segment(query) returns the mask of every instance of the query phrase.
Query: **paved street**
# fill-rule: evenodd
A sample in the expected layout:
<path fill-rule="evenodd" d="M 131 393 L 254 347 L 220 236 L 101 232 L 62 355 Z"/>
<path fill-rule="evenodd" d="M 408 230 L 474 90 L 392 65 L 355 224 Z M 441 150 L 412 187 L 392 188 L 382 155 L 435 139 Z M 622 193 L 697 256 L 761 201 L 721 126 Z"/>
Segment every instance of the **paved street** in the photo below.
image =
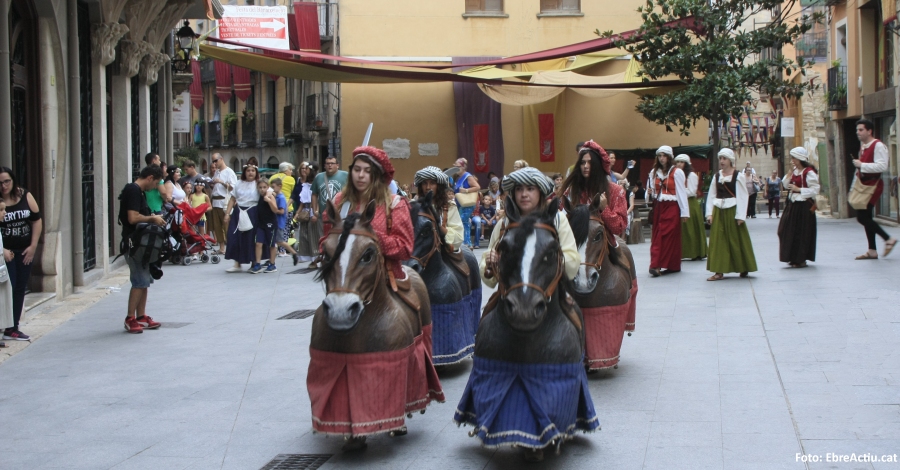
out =
<path fill-rule="evenodd" d="M 591 391 L 603 429 L 565 444 L 560 457 L 549 455 L 542 468 L 677 469 L 900 468 L 898 463 L 825 463 L 826 454 L 900 454 L 900 288 L 900 252 L 882 261 L 853 261 L 866 248 L 863 230 L 855 221 L 819 219 L 819 261 L 807 269 L 791 270 L 777 262 L 776 220 L 761 218 L 749 222 L 760 270 L 749 280 L 735 278 L 706 283 L 705 262 L 685 263 L 683 273 L 651 279 L 647 273 L 649 243 L 633 246 L 640 279 L 636 335 L 624 339 L 620 369 L 591 376 Z M 441 374 L 447 401 L 408 421 L 409 436 L 372 438 L 364 454 L 342 455 L 342 440 L 311 434 L 309 401 L 305 386 L 311 319 L 276 320 L 292 311 L 316 308 L 324 293 L 309 274 L 291 274 L 290 258 L 280 258 L 278 275 L 225 274 L 225 265 L 166 266 L 165 277 L 150 289 L 149 313 L 165 327 L 133 336 L 122 330 L 128 284 L 51 331 L 0 366 L 0 469 L 259 469 L 279 454 L 334 454 L 321 468 L 469 469 L 522 467 L 519 452 L 486 450 L 450 421 L 467 379 L 470 362 Z M 821 457 L 821 462 L 797 462 L 798 452 Z"/>

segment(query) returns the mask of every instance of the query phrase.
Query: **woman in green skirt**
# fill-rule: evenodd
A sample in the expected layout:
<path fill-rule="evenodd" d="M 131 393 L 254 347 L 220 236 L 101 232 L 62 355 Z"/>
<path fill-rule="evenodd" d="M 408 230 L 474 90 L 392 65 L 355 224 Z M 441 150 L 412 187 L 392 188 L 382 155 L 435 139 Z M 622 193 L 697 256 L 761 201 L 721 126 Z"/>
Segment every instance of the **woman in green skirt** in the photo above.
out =
<path fill-rule="evenodd" d="M 718 152 L 719 170 L 712 180 L 707 197 L 706 212 L 707 220 L 711 225 L 707 263 L 707 269 L 715 274 L 707 281 L 717 281 L 723 279 L 725 273 L 740 273 L 740 277 L 748 277 L 749 273 L 757 271 L 757 266 L 748 229 L 745 224 L 746 213 L 749 197 L 743 173 L 734 171 L 735 155 L 731 149 L 724 148 Z"/>
<path fill-rule="evenodd" d="M 699 177 L 692 169 L 690 158 L 687 154 L 680 154 L 674 159 L 675 165 L 687 175 L 685 182 L 687 193 L 690 216 L 688 220 L 682 220 L 682 259 L 699 260 L 707 257 L 707 241 L 703 215 L 698 198 Z"/>

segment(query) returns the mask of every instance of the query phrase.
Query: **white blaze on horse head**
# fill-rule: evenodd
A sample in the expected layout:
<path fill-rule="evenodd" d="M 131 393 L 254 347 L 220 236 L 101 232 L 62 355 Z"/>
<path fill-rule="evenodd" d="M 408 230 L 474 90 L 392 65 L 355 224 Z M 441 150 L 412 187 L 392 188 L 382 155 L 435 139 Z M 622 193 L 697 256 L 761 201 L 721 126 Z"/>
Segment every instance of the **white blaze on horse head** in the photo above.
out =
<path fill-rule="evenodd" d="M 340 271 L 341 277 L 341 286 L 346 286 L 346 276 L 350 266 L 350 260 L 356 237 L 356 234 L 349 234 L 346 240 L 345 247 L 336 266 Z"/>
<path fill-rule="evenodd" d="M 532 264 L 535 256 L 537 237 L 536 232 L 532 232 L 527 238 L 523 252 L 523 256 L 521 265 L 522 271 L 522 277 L 524 285 L 523 290 L 527 290 L 530 279 L 530 273 Z"/>
<path fill-rule="evenodd" d="M 587 267 L 584 263 L 586 257 L 587 239 L 578 247 L 579 258 L 582 262 L 579 267 L 578 272 L 576 278 L 580 277 L 581 278 L 587 278 Z"/>

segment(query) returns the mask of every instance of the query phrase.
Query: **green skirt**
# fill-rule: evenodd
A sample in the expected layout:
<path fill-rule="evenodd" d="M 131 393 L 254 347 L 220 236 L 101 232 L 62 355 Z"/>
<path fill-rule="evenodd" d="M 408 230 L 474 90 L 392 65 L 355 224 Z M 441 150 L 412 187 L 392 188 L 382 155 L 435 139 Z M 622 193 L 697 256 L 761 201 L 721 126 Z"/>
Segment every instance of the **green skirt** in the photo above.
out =
<path fill-rule="evenodd" d="M 714 207 L 713 212 L 713 220 L 709 240 L 709 252 L 707 260 L 707 270 L 716 273 L 733 273 L 754 272 L 758 270 L 749 233 L 746 223 L 739 225 L 735 219 L 736 207 L 725 209 Z"/>
<path fill-rule="evenodd" d="M 703 258 L 707 257 L 707 243 L 704 219 L 699 202 L 696 197 L 690 197 L 688 202 L 690 213 L 690 219 L 687 221 L 682 221 L 682 259 L 688 259 Z"/>

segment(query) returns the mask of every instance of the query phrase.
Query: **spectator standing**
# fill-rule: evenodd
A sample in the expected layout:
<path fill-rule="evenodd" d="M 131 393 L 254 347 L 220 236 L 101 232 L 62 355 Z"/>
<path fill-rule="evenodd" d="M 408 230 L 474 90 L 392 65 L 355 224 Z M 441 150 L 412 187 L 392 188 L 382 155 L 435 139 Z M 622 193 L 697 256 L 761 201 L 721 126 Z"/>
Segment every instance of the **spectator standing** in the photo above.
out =
<path fill-rule="evenodd" d="M 146 193 L 150 190 L 158 187 L 163 175 L 161 168 L 156 165 L 151 165 L 144 168 L 135 182 L 125 185 L 120 195 L 120 202 L 119 220 L 122 226 L 122 240 L 124 245 L 136 229 L 136 225 L 140 223 L 150 223 L 162 226 L 165 222 L 161 216 L 152 214 L 147 202 Z M 129 333 L 142 333 L 144 329 L 157 329 L 162 325 L 146 315 L 146 306 L 148 295 L 148 288 L 154 281 L 150 271 L 150 266 L 144 266 L 142 262 L 131 257 L 123 248 L 123 253 L 130 272 L 130 281 L 132 285 L 129 295 L 128 308 L 124 324 L 125 330 Z"/>
<path fill-rule="evenodd" d="M 277 216 L 284 213 L 284 209 L 279 208 L 277 204 L 277 197 L 282 195 L 273 187 L 273 191 L 269 191 L 269 182 L 264 179 L 259 179 L 256 186 L 258 195 L 258 201 L 256 207 L 256 220 L 254 232 L 255 248 L 255 261 L 249 271 L 251 274 L 277 272 L 275 261 L 277 250 Z M 264 270 L 261 264 L 262 255 L 265 251 L 268 256 L 269 262 Z"/>
<path fill-rule="evenodd" d="M 514 161 L 513 166 L 513 171 L 516 171 L 530 166 L 526 160 L 520 160 L 522 159 Z M 462 168 L 461 171 L 465 171 L 465 168 Z"/>
<path fill-rule="evenodd" d="M 874 219 L 874 205 L 879 199 L 883 190 L 882 172 L 888 171 L 888 149 L 880 140 L 873 138 L 874 123 L 867 119 L 857 120 L 856 131 L 857 137 L 861 143 L 859 158 L 853 160 L 853 164 L 858 170 L 855 176 L 863 185 L 877 187 L 865 210 L 857 210 L 857 222 L 864 226 L 868 243 L 868 251 L 864 254 L 856 257 L 857 260 L 878 259 L 876 248 L 876 234 L 885 240 L 883 256 L 888 256 L 897 242 L 896 238 L 890 236 Z"/>
<path fill-rule="evenodd" d="M 327 202 L 332 201 L 336 195 L 341 193 L 346 186 L 348 181 L 348 172 L 339 169 L 336 156 L 329 156 L 325 158 L 325 172 L 316 175 L 312 185 L 312 192 L 313 222 L 319 223 L 323 233 L 327 233 L 331 228 L 330 224 L 321 219 L 326 207 Z M 309 268 L 316 268 L 314 261 Z M 317 247 L 316 249 L 318 254 L 318 242 L 316 242 Z"/>
<path fill-rule="evenodd" d="M 455 162 L 455 166 L 459 168 L 459 175 L 454 186 L 454 192 L 466 194 L 479 191 L 480 187 L 476 178 L 466 170 L 468 162 L 465 158 L 460 158 Z M 471 240 L 471 220 L 475 207 L 474 205 L 469 207 L 463 207 L 457 202 L 463 226 L 464 244 L 474 250 L 474 244 Z M 521 161 L 516 161 L 517 164 Z"/>
<path fill-rule="evenodd" d="M 190 200 L 191 206 L 196 208 L 202 204 L 208 204 L 207 208 L 205 212 L 207 214 L 212 211 L 211 202 L 209 197 L 205 192 L 205 185 L 202 180 L 198 180 L 192 187 L 192 192 L 190 196 Z M 201 233 L 205 235 L 207 231 L 206 227 L 207 215 L 204 215 L 197 224 L 201 231 Z"/>
<path fill-rule="evenodd" d="M 209 230 L 214 236 L 218 245 L 218 254 L 225 255 L 227 240 L 227 225 L 225 221 L 226 209 L 229 205 L 232 192 L 237 183 L 237 177 L 233 170 L 227 166 L 221 154 L 215 153 L 212 157 L 212 166 L 214 170 L 211 182 L 211 196 L 212 210 L 209 215 Z"/>
<path fill-rule="evenodd" d="M 157 186 L 146 191 L 147 201 L 152 213 L 157 214 L 163 214 L 163 204 L 168 201 L 171 194 L 166 192 L 164 179 L 160 178 Z M 165 178 L 167 170 L 165 165 L 161 160 L 159 155 L 151 152 L 145 155 L 145 162 L 147 166 L 155 165 L 160 166 Z"/>
<path fill-rule="evenodd" d="M 186 160 L 183 164 L 183 172 L 187 174 L 181 178 L 178 182 L 183 188 L 186 183 L 195 184 L 197 180 L 204 178 L 196 171 L 196 163 L 191 160 Z"/>
<path fill-rule="evenodd" d="M 312 188 L 313 182 L 316 177 L 315 170 L 309 162 L 304 162 L 300 164 L 299 175 L 291 199 L 292 204 L 296 207 L 293 218 L 298 224 L 297 240 L 298 244 L 298 260 L 304 262 L 311 262 L 310 268 L 317 268 L 317 264 L 314 260 L 318 252 L 318 242 L 322 235 L 320 222 L 313 216 L 314 209 L 312 202 Z"/>
<path fill-rule="evenodd" d="M 623 185 L 627 184 L 627 177 L 630 171 L 633 167 L 635 163 L 633 160 L 627 162 L 625 170 L 621 173 L 615 172 L 612 168 L 614 167 L 616 160 L 616 156 L 615 152 L 610 151 L 608 153 L 611 165 L 610 176 L 611 181 L 618 184 Z"/>
<path fill-rule="evenodd" d="M 6 265 L 7 262 L 12 262 L 15 256 L 12 251 L 5 248 L 3 244 L 2 230 L 0 230 L 0 329 L 4 330 L 14 326 L 13 309 L 13 288 L 12 283 L 9 277 L 9 271 Z M 5 203 L 0 199 L 0 221 L 4 221 L 6 214 Z M 2 341 L 0 341 L 0 349 L 8 346 Z"/>
<path fill-rule="evenodd" d="M 807 261 L 815 261 L 816 250 L 817 230 L 815 199 L 818 194 L 820 186 L 817 171 L 809 160 L 809 155 L 806 149 L 802 147 L 796 147 L 789 152 L 792 160 L 793 171 L 784 177 L 783 183 L 789 192 L 786 203 L 785 216 L 779 224 L 778 233 L 780 244 L 780 261 L 788 263 L 793 268 L 800 268 L 807 267 Z"/>
<path fill-rule="evenodd" d="M 24 304 L 24 297 L 43 227 L 39 206 L 31 193 L 24 188 L 19 187 L 11 168 L 0 167 L 0 199 L 6 206 L 5 216 L 0 225 L 6 249 L 12 252 L 14 256 L 7 263 L 8 274 L 13 287 L 13 305 L 12 309 L 14 324 L 4 330 L 3 339 L 28 341 L 31 337 L 21 332 L 18 328 Z"/>
<path fill-rule="evenodd" d="M 707 270 L 715 273 L 707 281 L 717 281 L 724 278 L 724 273 L 740 272 L 740 277 L 745 278 L 749 276 L 749 272 L 757 272 L 757 265 L 748 229 L 745 223 L 748 193 L 745 172 L 738 171 L 734 166 L 736 158 L 733 151 L 727 147 L 718 152 L 719 170 L 713 177 L 707 194 L 706 209 L 707 222 L 711 225 L 707 261 Z"/>
<path fill-rule="evenodd" d="M 228 227 L 229 241 L 226 246 L 225 258 L 234 261 L 234 266 L 225 271 L 229 273 L 242 272 L 241 264 L 252 264 L 255 259 L 255 226 L 254 221 L 257 211 L 256 207 L 260 199 L 257 187 L 258 175 L 258 167 L 248 164 L 243 167 L 241 178 L 236 184 L 231 195 L 224 220 Z M 245 230 L 237 229 L 242 222 L 249 227 Z"/>
<path fill-rule="evenodd" d="M 771 177 L 766 179 L 766 194 L 769 218 L 771 218 L 773 209 L 775 210 L 776 218 L 780 218 L 780 196 L 783 189 L 782 180 L 777 177 L 777 170 L 773 170 Z"/>
<path fill-rule="evenodd" d="M 299 261 L 298 254 L 287 242 L 288 236 L 283 234 L 289 231 L 287 221 L 289 216 L 288 212 L 289 204 L 283 193 L 282 181 L 277 178 L 270 181 L 271 188 L 276 197 L 276 229 L 275 238 L 277 247 L 286 252 L 290 253 L 293 259 L 293 265 L 297 265 Z M 275 261 L 270 260 L 270 264 Z"/>
<path fill-rule="evenodd" d="M 279 163 L 279 172 L 270 177 L 268 181 L 270 186 L 275 179 L 281 179 L 282 183 L 282 190 L 285 200 L 287 200 L 291 197 L 296 181 L 293 175 L 295 167 L 292 163 L 286 162 Z M 288 208 L 287 217 L 293 217 L 294 208 L 292 204 Z M 277 241 L 286 243 L 288 239 L 288 234 L 286 230 L 282 234 L 284 238 Z M 285 249 L 279 249 L 279 252 L 284 253 Z"/>
<path fill-rule="evenodd" d="M 756 174 L 755 170 L 751 167 L 751 163 L 747 162 L 744 171 L 744 177 L 746 181 L 746 186 L 749 197 L 748 200 L 748 204 L 746 213 L 747 215 L 747 219 L 756 218 L 756 208 L 758 196 L 758 192 L 760 189 L 760 181 Z"/>
<path fill-rule="evenodd" d="M 170 195 L 170 199 L 167 202 L 177 205 L 183 202 L 186 198 L 187 194 L 179 183 L 181 179 L 181 170 L 175 166 L 167 168 L 167 175 L 164 184 L 165 192 Z"/>

